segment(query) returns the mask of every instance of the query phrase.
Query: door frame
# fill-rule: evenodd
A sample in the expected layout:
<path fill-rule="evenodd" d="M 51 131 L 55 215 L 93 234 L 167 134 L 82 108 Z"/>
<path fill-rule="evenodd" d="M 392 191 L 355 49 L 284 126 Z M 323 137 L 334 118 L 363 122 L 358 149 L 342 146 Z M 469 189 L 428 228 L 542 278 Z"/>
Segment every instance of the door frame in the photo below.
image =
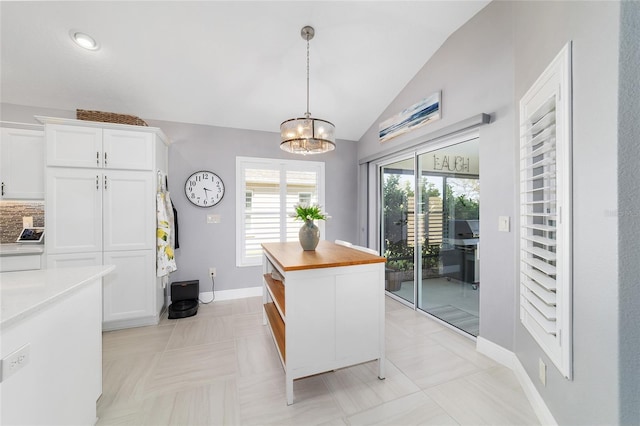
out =
<path fill-rule="evenodd" d="M 402 149 L 379 158 L 368 163 L 368 177 L 367 200 L 368 224 L 367 239 L 370 247 L 376 247 L 381 254 L 382 242 L 382 168 L 390 164 L 413 157 L 414 165 L 414 188 L 418 189 L 418 159 L 420 155 L 477 139 L 480 144 L 480 133 L 478 129 L 473 129 L 456 135 L 445 136 L 436 140 L 426 142 L 422 145 L 408 149 Z M 468 334 L 443 321 L 423 310 L 418 308 L 418 288 L 416 284 L 421 277 L 421 268 L 417 268 L 419 253 L 414 249 L 414 299 L 412 303 L 385 290 L 386 295 L 413 309 L 439 321 L 443 324 L 468 336 Z M 417 212 L 417 205 L 418 197 L 414 197 L 414 211 Z M 414 235 L 417 235 L 417 221 L 414 221 Z M 375 175 L 375 179 L 370 178 Z"/>

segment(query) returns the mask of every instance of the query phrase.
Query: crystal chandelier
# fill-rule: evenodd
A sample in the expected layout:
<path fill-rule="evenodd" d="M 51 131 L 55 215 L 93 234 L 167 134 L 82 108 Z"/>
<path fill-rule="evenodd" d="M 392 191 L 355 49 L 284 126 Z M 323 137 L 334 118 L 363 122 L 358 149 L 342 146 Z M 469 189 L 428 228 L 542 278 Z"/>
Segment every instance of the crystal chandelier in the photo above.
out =
<path fill-rule="evenodd" d="M 307 109 L 303 118 L 297 118 L 289 119 L 281 123 L 281 141 L 280 148 L 285 151 L 303 155 L 324 153 L 335 149 L 335 127 L 331 122 L 321 119 L 311 117 L 309 110 L 309 41 L 315 36 L 315 29 L 309 26 L 304 26 L 301 31 L 301 37 L 307 41 Z"/>

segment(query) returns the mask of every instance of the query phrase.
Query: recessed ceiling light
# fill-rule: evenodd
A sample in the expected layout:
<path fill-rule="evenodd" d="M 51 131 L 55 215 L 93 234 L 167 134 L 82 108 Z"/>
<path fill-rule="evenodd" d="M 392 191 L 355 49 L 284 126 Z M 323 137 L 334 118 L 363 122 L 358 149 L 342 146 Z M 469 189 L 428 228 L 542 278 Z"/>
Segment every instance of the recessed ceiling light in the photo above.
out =
<path fill-rule="evenodd" d="M 99 44 L 92 37 L 85 33 L 79 31 L 71 30 L 70 35 L 73 41 L 78 45 L 88 50 L 96 50 L 99 48 Z"/>

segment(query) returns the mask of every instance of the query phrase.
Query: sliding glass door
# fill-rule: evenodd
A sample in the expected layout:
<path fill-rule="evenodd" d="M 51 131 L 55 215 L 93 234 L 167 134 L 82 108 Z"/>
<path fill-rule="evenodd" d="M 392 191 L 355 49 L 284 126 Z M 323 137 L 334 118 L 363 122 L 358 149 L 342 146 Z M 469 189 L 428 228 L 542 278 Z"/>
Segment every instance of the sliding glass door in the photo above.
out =
<path fill-rule="evenodd" d="M 474 139 L 428 152 L 423 152 L 381 167 L 382 199 L 382 239 L 383 255 L 387 258 L 386 281 L 387 291 L 412 305 L 476 337 L 479 331 L 478 313 L 480 281 L 478 249 L 479 245 L 479 214 L 480 190 L 478 155 L 478 139 Z"/>
<path fill-rule="evenodd" d="M 383 166 L 381 172 L 382 180 L 382 219 L 381 223 L 382 231 L 382 254 L 387 258 L 385 278 L 386 290 L 413 304 L 415 300 L 414 254 L 415 242 L 415 176 L 414 172 L 415 162 L 414 156 L 406 159 Z"/>

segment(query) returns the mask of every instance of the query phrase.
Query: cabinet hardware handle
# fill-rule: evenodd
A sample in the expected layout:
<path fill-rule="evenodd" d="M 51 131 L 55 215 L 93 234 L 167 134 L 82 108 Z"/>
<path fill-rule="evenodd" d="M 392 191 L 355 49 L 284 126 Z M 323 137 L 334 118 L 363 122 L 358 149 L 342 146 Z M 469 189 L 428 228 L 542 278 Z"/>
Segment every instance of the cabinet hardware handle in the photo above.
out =
<path fill-rule="evenodd" d="M 1 184 L 1 195 L 4 196 L 4 192 L 5 184 L 3 181 Z"/>
<path fill-rule="evenodd" d="M 107 152 L 104 152 L 104 167 L 107 167 Z"/>
<path fill-rule="evenodd" d="M 100 176 L 96 175 L 96 189 L 99 190 L 99 177 Z"/>
<path fill-rule="evenodd" d="M 99 151 L 97 151 L 96 154 L 96 163 L 98 167 L 99 165 Z"/>
<path fill-rule="evenodd" d="M 107 177 L 105 174 L 104 179 L 104 189 L 107 190 Z"/>

